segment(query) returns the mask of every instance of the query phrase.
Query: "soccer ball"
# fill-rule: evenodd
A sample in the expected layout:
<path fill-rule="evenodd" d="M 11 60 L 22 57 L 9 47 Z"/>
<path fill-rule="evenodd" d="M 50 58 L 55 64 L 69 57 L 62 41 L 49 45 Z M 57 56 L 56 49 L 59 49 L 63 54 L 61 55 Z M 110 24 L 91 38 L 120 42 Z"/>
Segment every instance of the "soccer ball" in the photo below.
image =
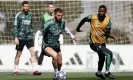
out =
<path fill-rule="evenodd" d="M 59 71 L 57 74 L 57 80 L 66 80 L 66 76 L 67 78 L 66 73 L 66 72 L 63 71 Z"/>

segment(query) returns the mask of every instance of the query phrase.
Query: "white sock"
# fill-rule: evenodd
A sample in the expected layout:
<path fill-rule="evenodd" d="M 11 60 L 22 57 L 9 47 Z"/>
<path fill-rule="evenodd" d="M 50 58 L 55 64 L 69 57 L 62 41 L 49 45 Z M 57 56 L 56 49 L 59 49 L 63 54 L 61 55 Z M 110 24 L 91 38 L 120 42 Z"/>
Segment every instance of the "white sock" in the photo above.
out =
<path fill-rule="evenodd" d="M 58 69 L 54 69 L 54 72 L 57 73 L 58 71 Z"/>
<path fill-rule="evenodd" d="M 18 65 L 14 65 L 14 71 L 17 72 L 18 70 Z"/>
<path fill-rule="evenodd" d="M 102 74 L 102 72 L 101 71 L 97 71 L 98 74 Z"/>
<path fill-rule="evenodd" d="M 106 74 L 110 71 L 106 70 L 105 73 Z"/>
<path fill-rule="evenodd" d="M 33 69 L 33 71 L 37 71 L 38 69 L 37 63 L 32 63 Z"/>

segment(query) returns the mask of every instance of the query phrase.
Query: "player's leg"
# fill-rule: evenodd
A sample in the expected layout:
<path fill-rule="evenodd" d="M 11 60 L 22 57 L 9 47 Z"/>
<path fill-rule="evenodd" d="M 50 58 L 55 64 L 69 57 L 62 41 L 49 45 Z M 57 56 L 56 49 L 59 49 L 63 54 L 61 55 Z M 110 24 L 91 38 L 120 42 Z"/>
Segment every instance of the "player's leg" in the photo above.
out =
<path fill-rule="evenodd" d="M 41 74 L 38 70 L 37 59 L 36 58 L 36 54 L 34 48 L 33 40 L 28 40 L 30 41 L 27 41 L 26 45 L 30 52 L 31 56 L 31 61 L 33 68 L 33 75 L 41 75 Z"/>
<path fill-rule="evenodd" d="M 98 72 L 101 72 L 103 68 L 105 59 L 105 55 L 99 50 L 98 51 L 99 45 L 100 44 L 90 44 L 90 46 L 93 51 L 97 52 L 99 58 L 98 65 Z"/>
<path fill-rule="evenodd" d="M 98 68 L 96 73 L 95 74 L 96 76 L 102 79 L 106 79 L 105 78 L 103 75 L 102 71 L 105 59 L 105 55 L 100 53 L 101 52 L 96 51 L 98 50 L 98 44 L 94 44 L 92 43 L 91 42 L 90 47 L 93 51 L 97 52 L 99 59 L 98 64 Z"/>
<path fill-rule="evenodd" d="M 18 75 L 19 74 L 18 67 L 19 62 L 21 54 L 22 54 L 22 51 L 17 51 L 14 61 L 14 75 Z"/>
<path fill-rule="evenodd" d="M 46 47 L 45 49 L 46 55 L 53 57 L 52 58 L 52 62 L 54 69 L 57 69 L 57 52 L 55 51 L 50 47 Z"/>
<path fill-rule="evenodd" d="M 42 44 L 43 36 L 41 34 L 38 38 L 38 44 L 37 44 L 40 49 L 41 47 L 41 53 L 38 55 L 37 56 L 38 65 L 41 65 L 43 61 L 44 57 L 44 52 L 42 48 Z M 38 30 L 36 34 L 40 31 Z M 35 47 L 36 47 L 36 46 L 35 45 Z M 39 51 L 38 50 L 38 52 L 39 52 Z M 38 53 L 37 52 L 37 54 L 38 54 Z"/>
<path fill-rule="evenodd" d="M 106 67 L 105 76 L 111 79 L 115 79 L 115 76 L 111 74 L 109 70 L 110 70 L 110 66 L 112 61 L 113 54 L 112 51 L 111 51 L 104 46 L 100 46 L 102 47 L 99 47 L 99 51 L 101 51 L 106 57 Z"/>
<path fill-rule="evenodd" d="M 38 60 L 39 56 L 38 58 L 38 52 L 35 52 L 36 59 Z"/>
<path fill-rule="evenodd" d="M 56 75 L 58 71 L 57 58 L 57 52 L 51 47 L 47 47 L 45 48 L 44 49 L 44 50 L 47 56 L 51 56 L 52 58 L 52 62 L 54 69 L 54 78 L 56 78 Z"/>
<path fill-rule="evenodd" d="M 23 48 L 24 46 L 23 41 L 19 40 L 19 45 L 16 45 L 16 51 L 17 49 L 16 55 L 14 61 L 14 75 L 18 75 L 18 68 L 20 57 L 22 53 Z"/>
<path fill-rule="evenodd" d="M 61 52 L 60 47 L 55 47 L 57 48 L 53 48 L 55 52 L 56 51 L 58 54 L 57 55 L 57 59 L 58 71 L 60 71 L 62 66 L 62 56 Z"/>
<path fill-rule="evenodd" d="M 58 52 L 58 60 L 57 58 L 58 62 L 58 71 L 60 71 L 62 66 L 62 56 L 61 52 Z"/>
<path fill-rule="evenodd" d="M 98 65 L 98 72 L 102 72 L 102 71 L 104 64 L 105 59 L 105 55 L 101 53 L 98 53 L 99 58 Z"/>
<path fill-rule="evenodd" d="M 41 65 L 43 61 L 44 57 L 44 53 L 45 54 L 43 50 L 42 50 L 39 57 L 38 58 L 38 65 Z"/>

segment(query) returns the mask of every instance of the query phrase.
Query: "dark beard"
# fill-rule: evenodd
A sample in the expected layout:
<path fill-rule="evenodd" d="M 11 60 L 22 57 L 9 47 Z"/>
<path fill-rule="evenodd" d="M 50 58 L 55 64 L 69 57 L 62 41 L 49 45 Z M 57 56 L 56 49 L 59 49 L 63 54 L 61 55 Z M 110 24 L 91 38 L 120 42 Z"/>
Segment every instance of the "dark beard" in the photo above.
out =
<path fill-rule="evenodd" d="M 57 20 L 56 16 L 55 19 L 56 22 L 61 22 L 61 20 Z"/>
<path fill-rule="evenodd" d="M 105 15 L 101 16 L 98 14 L 98 20 L 102 22 L 103 22 L 106 16 Z"/>
<path fill-rule="evenodd" d="M 23 10 L 24 14 L 27 15 L 28 13 L 28 11 Z"/>

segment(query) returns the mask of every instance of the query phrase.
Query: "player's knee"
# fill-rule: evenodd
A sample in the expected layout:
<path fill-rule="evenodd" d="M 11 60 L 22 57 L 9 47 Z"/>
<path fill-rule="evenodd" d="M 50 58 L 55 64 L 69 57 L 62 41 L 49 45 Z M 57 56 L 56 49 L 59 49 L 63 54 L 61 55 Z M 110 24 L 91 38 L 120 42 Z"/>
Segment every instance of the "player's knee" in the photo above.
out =
<path fill-rule="evenodd" d="M 109 54 L 112 60 L 113 54 L 110 50 Z"/>
<path fill-rule="evenodd" d="M 112 59 L 112 55 L 114 54 L 110 53 L 109 53 L 105 56 L 107 57 L 111 59 Z"/>
<path fill-rule="evenodd" d="M 51 57 L 55 60 L 57 60 L 58 57 L 56 53 Z"/>

